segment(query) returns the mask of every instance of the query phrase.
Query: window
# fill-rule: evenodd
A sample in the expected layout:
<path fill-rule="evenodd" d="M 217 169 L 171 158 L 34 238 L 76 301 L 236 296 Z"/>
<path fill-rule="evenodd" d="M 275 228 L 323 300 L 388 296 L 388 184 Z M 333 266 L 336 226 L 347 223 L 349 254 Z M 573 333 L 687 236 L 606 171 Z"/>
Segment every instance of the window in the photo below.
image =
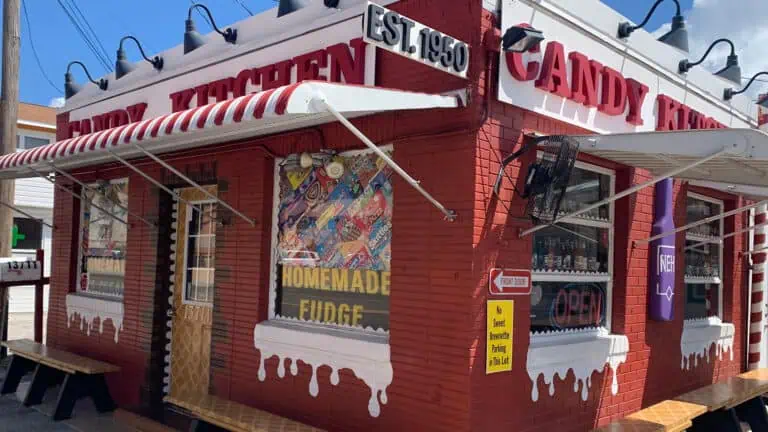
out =
<path fill-rule="evenodd" d="M 42 138 L 23 135 L 17 135 L 17 149 L 23 150 L 30 149 L 50 144 L 50 140 L 46 138 Z"/>
<path fill-rule="evenodd" d="M 277 166 L 275 222 L 276 239 L 274 277 L 274 313 L 276 317 L 317 325 L 384 331 L 389 329 L 390 258 L 392 220 L 392 169 L 372 151 L 336 155 L 327 153 L 290 155 Z"/>
<path fill-rule="evenodd" d="M 531 298 L 531 331 L 535 332 L 592 327 L 610 327 L 610 297 L 612 280 L 613 214 L 613 204 L 608 204 L 578 216 L 567 219 L 563 223 L 545 228 L 535 233 L 533 237 L 533 251 L 531 261 L 533 284 Z M 566 194 L 561 204 L 561 216 L 604 199 L 614 192 L 614 175 L 612 171 L 577 162 L 570 179 Z"/>
<path fill-rule="evenodd" d="M 95 190 L 83 190 L 84 199 L 82 205 L 80 280 L 80 290 L 93 294 L 117 297 L 123 296 L 127 241 L 127 225 L 102 211 L 100 208 L 108 211 L 121 220 L 127 221 L 128 191 L 128 179 L 121 179 L 91 185 Z"/>
<path fill-rule="evenodd" d="M 214 202 L 192 203 L 199 211 L 188 209 L 187 214 L 188 221 L 187 228 L 186 264 L 184 301 L 212 305 L 214 296 L 215 250 L 216 206 Z"/>
<path fill-rule="evenodd" d="M 685 253 L 685 319 L 719 316 L 721 311 L 721 294 L 722 286 L 721 282 L 723 249 L 722 242 L 719 238 L 723 231 L 723 219 L 697 226 L 686 232 Z M 723 213 L 723 202 L 718 200 L 695 194 L 689 192 L 686 203 L 687 223 L 694 222 Z"/>

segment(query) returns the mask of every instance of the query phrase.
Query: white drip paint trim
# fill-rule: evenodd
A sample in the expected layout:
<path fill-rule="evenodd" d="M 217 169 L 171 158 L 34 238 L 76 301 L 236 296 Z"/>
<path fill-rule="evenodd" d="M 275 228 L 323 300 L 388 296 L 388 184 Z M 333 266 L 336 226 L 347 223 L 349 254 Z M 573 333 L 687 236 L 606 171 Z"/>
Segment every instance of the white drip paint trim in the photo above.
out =
<path fill-rule="evenodd" d="M 721 360 L 724 351 L 730 351 L 730 360 L 733 360 L 733 347 L 735 328 L 733 324 L 727 323 L 723 323 L 718 317 L 708 317 L 710 318 L 694 319 L 685 320 L 681 340 L 681 369 L 689 370 L 698 365 L 699 361 L 702 356 L 708 364 L 710 360 L 709 351 L 713 343 L 716 347 L 716 351 L 715 355 Z"/>
<path fill-rule="evenodd" d="M 114 342 L 118 344 L 119 332 L 123 327 L 123 319 L 124 311 L 122 299 L 110 299 L 75 293 L 71 293 L 66 296 L 67 323 L 69 328 L 77 315 L 81 320 L 80 329 L 87 331 L 87 335 L 90 335 L 95 319 L 99 317 L 99 333 L 103 334 L 105 321 L 111 320 L 115 330 Z"/>
<path fill-rule="evenodd" d="M 609 366 L 612 373 L 611 391 L 614 396 L 618 391 L 617 369 L 620 364 L 625 362 L 629 348 L 628 338 L 623 335 L 613 335 L 603 328 L 597 329 L 567 330 L 568 331 L 531 334 L 526 367 L 533 384 L 531 397 L 534 402 L 539 400 L 538 377 L 542 374 L 550 396 L 555 396 L 554 377 L 558 376 L 561 380 L 565 379 L 570 370 L 575 374 L 574 392 L 578 392 L 581 383 L 581 398 L 586 402 L 591 385 L 591 375 L 595 372 L 601 373 Z"/>
<path fill-rule="evenodd" d="M 298 374 L 297 362 L 301 360 L 312 368 L 312 374 L 309 385 L 309 394 L 315 398 L 319 393 L 319 387 L 317 379 L 317 369 L 324 365 L 331 368 L 330 383 L 335 386 L 339 383 L 339 369 L 349 369 L 370 388 L 371 393 L 368 405 L 369 414 L 374 418 L 380 415 L 380 404 L 387 404 L 387 395 L 386 390 L 393 380 L 393 370 L 390 360 L 390 347 L 388 342 L 377 342 L 333 335 L 323 332 L 310 332 L 267 321 L 256 325 L 254 331 L 254 345 L 261 353 L 258 371 L 258 379 L 264 382 L 266 375 L 265 360 L 276 356 L 279 362 L 276 373 L 279 378 L 285 377 L 285 360 L 290 361 L 290 371 L 293 376 Z"/>

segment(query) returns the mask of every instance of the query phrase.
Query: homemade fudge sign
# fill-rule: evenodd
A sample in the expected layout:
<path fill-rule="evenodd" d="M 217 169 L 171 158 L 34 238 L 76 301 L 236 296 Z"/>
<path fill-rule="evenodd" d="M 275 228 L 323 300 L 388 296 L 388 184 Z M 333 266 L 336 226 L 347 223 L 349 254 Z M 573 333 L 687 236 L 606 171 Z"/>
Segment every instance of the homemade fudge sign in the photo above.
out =
<path fill-rule="evenodd" d="M 364 32 L 364 41 L 368 43 L 400 55 L 462 78 L 466 78 L 469 64 L 469 49 L 466 43 L 449 36 L 374 3 L 368 2 L 363 20 Z"/>
<path fill-rule="evenodd" d="M 302 320 L 330 324 L 388 329 L 388 310 L 390 290 L 390 271 L 335 268 L 326 268 L 283 265 L 281 274 L 282 294 L 280 316 Z"/>
<path fill-rule="evenodd" d="M 527 295 L 531 293 L 531 270 L 493 268 L 490 270 L 489 279 L 489 293 L 492 295 L 502 296 L 509 295 Z"/>
<path fill-rule="evenodd" d="M 511 371 L 512 365 L 512 345 L 514 304 L 514 300 L 489 300 L 487 303 L 487 337 L 486 374 L 501 372 Z"/>

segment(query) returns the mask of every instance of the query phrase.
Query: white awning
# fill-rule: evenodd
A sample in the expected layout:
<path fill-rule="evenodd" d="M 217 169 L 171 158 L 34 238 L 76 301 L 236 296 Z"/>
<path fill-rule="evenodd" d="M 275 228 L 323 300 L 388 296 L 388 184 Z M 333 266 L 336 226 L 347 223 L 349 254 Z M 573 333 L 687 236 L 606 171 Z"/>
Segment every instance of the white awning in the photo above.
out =
<path fill-rule="evenodd" d="M 768 186 L 768 134 L 758 129 L 713 129 L 664 132 L 646 132 L 604 135 L 587 135 L 571 136 L 580 143 L 580 151 L 631 166 L 646 169 L 657 175 L 685 167 L 725 149 L 725 153 L 676 175 L 676 178 L 724 183 L 732 185 Z"/>
<path fill-rule="evenodd" d="M 436 108 L 455 108 L 460 106 L 459 97 L 314 81 L 307 81 L 203 106 L 69 139 L 0 157 L 0 179 L 27 177 L 35 176 L 28 167 L 43 173 L 52 172 L 51 162 L 64 171 L 86 166 L 114 161 L 110 151 L 126 159 L 145 156 L 134 144 L 140 144 L 148 151 L 158 154 L 251 137 L 260 136 L 337 121 L 337 117 L 327 109 L 326 103 L 349 119 L 376 113 L 400 110 L 418 110 Z"/>

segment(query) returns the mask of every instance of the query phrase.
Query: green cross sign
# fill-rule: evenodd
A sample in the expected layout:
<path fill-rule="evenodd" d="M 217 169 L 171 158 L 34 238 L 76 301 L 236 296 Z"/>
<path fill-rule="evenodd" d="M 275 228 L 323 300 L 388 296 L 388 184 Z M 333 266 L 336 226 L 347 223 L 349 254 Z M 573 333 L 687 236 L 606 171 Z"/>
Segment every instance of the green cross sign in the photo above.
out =
<path fill-rule="evenodd" d="M 22 233 L 19 232 L 19 230 L 18 225 L 14 224 L 13 226 L 12 235 L 12 248 L 16 247 L 19 240 L 23 240 L 26 239 L 26 235 Z"/>

